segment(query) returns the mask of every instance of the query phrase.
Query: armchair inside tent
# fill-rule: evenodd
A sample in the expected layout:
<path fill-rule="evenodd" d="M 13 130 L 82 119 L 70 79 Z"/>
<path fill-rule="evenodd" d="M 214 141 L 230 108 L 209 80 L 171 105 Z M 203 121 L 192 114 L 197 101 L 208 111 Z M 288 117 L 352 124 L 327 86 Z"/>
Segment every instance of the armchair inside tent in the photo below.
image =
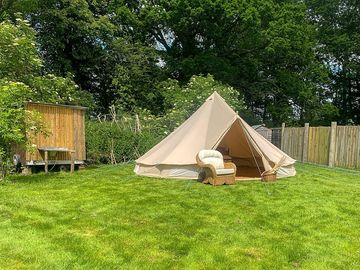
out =
<path fill-rule="evenodd" d="M 233 184 L 235 183 L 236 169 L 236 165 L 231 162 L 224 162 L 223 156 L 219 151 L 213 150 L 202 150 L 197 154 L 196 158 L 198 166 L 202 169 L 201 175 L 201 179 L 203 183 L 209 183 L 213 185 Z"/>

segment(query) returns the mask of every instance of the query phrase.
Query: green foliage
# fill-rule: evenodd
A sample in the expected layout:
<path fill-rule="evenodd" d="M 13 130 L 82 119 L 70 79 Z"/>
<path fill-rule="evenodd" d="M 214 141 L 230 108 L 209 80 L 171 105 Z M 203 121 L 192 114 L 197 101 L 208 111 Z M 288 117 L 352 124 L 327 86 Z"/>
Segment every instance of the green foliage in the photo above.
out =
<path fill-rule="evenodd" d="M 247 106 L 255 113 L 265 121 L 270 122 L 276 125 L 282 122 L 296 121 L 301 123 L 312 119 L 305 117 L 307 112 L 311 113 L 313 103 L 320 105 L 323 100 L 323 96 L 319 94 L 320 85 L 327 80 L 327 72 L 323 67 L 322 63 L 317 60 L 313 49 L 316 43 L 313 27 L 308 22 L 306 18 L 306 6 L 302 3 L 291 1 L 243 1 L 239 0 L 225 1 L 179 1 L 175 0 L 167 1 L 143 2 L 140 8 L 128 7 L 133 13 L 130 21 L 135 27 L 135 31 L 151 37 L 162 50 L 167 69 L 171 76 L 185 84 L 191 76 L 202 74 L 213 74 L 215 79 L 233 86 L 238 92 L 243 93 Z M 301 93 L 308 89 L 311 93 L 311 99 L 301 98 Z M 122 17 L 128 14 L 121 9 L 118 14 Z M 300 115 L 294 108 L 300 108 Z"/>
<path fill-rule="evenodd" d="M 129 112 L 133 111 L 137 108 L 145 108 L 150 110 L 155 113 L 161 112 L 161 92 L 157 91 L 156 85 L 161 77 L 161 67 L 157 66 L 158 56 L 155 49 L 148 46 L 145 46 L 138 42 L 132 43 L 123 38 L 119 38 L 112 43 L 111 51 L 112 50 L 111 56 L 116 63 L 114 73 L 112 79 L 112 85 L 116 94 L 117 99 L 114 102 L 118 109 Z"/>
<path fill-rule="evenodd" d="M 164 97 L 165 114 L 160 121 L 164 122 L 168 128 L 167 132 L 171 131 L 178 126 L 195 112 L 214 91 L 218 92 L 234 110 L 239 111 L 244 109 L 244 104 L 243 100 L 237 91 L 233 87 L 222 84 L 219 82 L 215 81 L 212 75 L 207 75 L 206 77 L 202 76 L 193 76 L 187 85 L 181 86 L 179 84 L 176 80 L 169 80 L 159 85 Z"/>
<path fill-rule="evenodd" d="M 135 117 L 125 116 L 115 122 L 109 121 L 99 122 L 101 121 L 90 120 L 86 122 L 86 138 L 87 158 L 90 162 L 97 163 L 119 163 L 134 160 L 142 155 L 162 139 L 161 134 L 158 134 L 159 130 L 156 131 L 154 127 L 151 128 L 147 125 L 143 127 L 141 131 L 136 131 Z"/>
<path fill-rule="evenodd" d="M 35 33 L 29 26 L 28 22 L 17 18 L 15 25 L 7 21 L 0 23 L 0 78 L 8 78 L 10 79 L 15 78 L 18 80 L 27 76 L 30 74 L 39 73 L 41 62 L 36 49 L 35 38 Z"/>
<path fill-rule="evenodd" d="M 48 74 L 46 75 L 33 77 L 29 78 L 28 82 L 29 86 L 33 89 L 33 94 L 30 100 L 36 101 L 40 101 L 52 103 L 70 104 L 77 105 L 81 105 L 87 107 L 91 110 L 95 109 L 96 106 L 90 93 L 87 92 L 80 89 L 78 85 L 74 82 L 72 76 L 64 77 L 59 77 L 52 74 Z"/>
<path fill-rule="evenodd" d="M 0 147 L 0 180 L 2 180 L 6 177 L 8 172 L 10 171 L 12 166 L 13 166 L 10 160 L 7 155 L 8 153 Z"/>
<path fill-rule="evenodd" d="M 78 86 L 74 83 L 73 78 L 69 75 L 65 78 L 55 76 L 51 74 L 42 75 L 41 68 L 43 64 L 38 54 L 35 38 L 35 32 L 26 21 L 17 18 L 15 25 L 8 21 L 0 22 L 0 78 L 10 82 L 20 82 L 26 85 L 30 88 L 29 95 L 25 95 L 21 100 L 24 102 L 28 100 L 58 103 L 91 105 L 92 100 L 90 95 L 80 90 Z M 15 101 L 16 96 L 12 97 Z"/>
<path fill-rule="evenodd" d="M 25 134 L 23 125 L 25 121 L 25 111 L 22 106 L 24 102 L 31 92 L 29 88 L 25 85 L 21 83 L 7 82 L 0 79 L 0 127 L 1 125 L 0 134 L 0 148 L 10 144 L 12 142 L 19 142 L 25 139 Z"/>
<path fill-rule="evenodd" d="M 21 143 L 26 141 L 26 136 L 29 137 L 33 134 L 35 135 L 39 132 L 45 132 L 46 128 L 42 122 L 40 116 L 35 112 L 31 112 L 24 109 L 24 103 L 31 98 L 32 92 L 29 87 L 22 83 L 0 80 L 0 127 L 1 125 L 0 134 L 0 147 L 4 150 L 8 150 L 8 147 L 13 143 Z"/>
<path fill-rule="evenodd" d="M 308 6 L 309 19 L 317 27 L 317 37 L 319 45 L 315 48 L 319 57 L 326 64 L 330 74 L 331 80 L 324 90 L 330 95 L 333 103 L 338 109 L 339 113 L 333 120 L 337 120 L 338 122 L 344 124 L 355 123 L 360 124 L 360 101 L 359 97 L 360 89 L 360 81 L 359 77 L 360 71 L 360 52 L 359 48 L 360 40 L 360 27 L 359 2 L 350 0 L 336 0 L 320 1 L 309 0 L 305 1 Z"/>
<path fill-rule="evenodd" d="M 244 99 L 249 118 L 261 120 L 271 126 L 284 122 L 297 125 L 306 122 L 317 124 L 328 124 L 329 120 L 359 123 L 359 105 L 358 99 L 359 85 L 359 28 L 358 3 L 348 0 L 313 1 L 237 0 L 205 0 L 201 1 L 185 0 L 124 1 L 60 0 L 2 0 L 0 4 L 0 20 L 10 19 L 16 23 L 17 12 L 22 12 L 36 31 L 38 45 L 35 50 L 32 44 L 34 32 L 28 29 L 27 22 L 18 21 L 17 26 L 24 24 L 24 30 L 30 38 L 23 38 L 20 30 L 12 29 L 1 32 L 0 42 L 15 43 L 3 50 L 2 59 L 8 54 L 11 61 L 0 62 L 0 73 L 13 77 L 25 77 L 21 81 L 28 85 L 25 78 L 31 69 L 73 79 L 80 89 L 85 89 L 94 95 L 98 113 L 107 113 L 110 105 L 116 105 L 119 110 L 133 112 L 142 109 L 150 110 L 152 114 L 161 115 L 168 109 L 162 86 L 168 84 L 167 79 L 176 79 L 181 86 L 187 84 L 193 75 L 212 74 L 216 80 L 233 87 Z M 44 61 L 42 66 L 37 55 L 38 51 Z M 27 59 L 25 66 L 21 59 Z M 43 84 L 51 84 L 51 80 Z"/>
<path fill-rule="evenodd" d="M 13 10 L 23 11 L 37 30 L 40 50 L 45 60 L 44 69 L 65 76 L 69 72 L 73 73 L 75 82 L 83 89 L 88 89 L 94 96 L 101 112 L 107 112 L 109 105 L 114 104 L 123 111 L 133 112 L 140 107 L 148 109 L 154 114 L 160 114 L 167 109 L 163 102 L 166 94 L 157 85 L 161 82 L 167 85 L 166 78 L 175 79 L 182 85 L 186 84 L 193 75 L 213 74 L 215 79 L 231 86 L 244 96 L 246 107 L 264 121 L 276 125 L 284 121 L 301 123 L 312 120 L 313 109 L 320 106 L 329 99 L 330 93 L 322 95 L 328 73 L 315 56 L 316 42 L 314 28 L 308 22 L 304 3 L 297 1 L 276 1 L 272 0 L 252 1 L 233 0 L 229 1 L 212 0 L 198 1 L 159 0 L 151 1 L 89 1 L 41 0 L 20 2 L 15 0 L 9 12 Z"/>
<path fill-rule="evenodd" d="M 0 79 L 0 153 L 0 167 L 3 166 L 2 171 L 4 175 L 9 166 L 4 167 L 4 164 L 9 164 L 9 155 L 11 144 L 25 144 L 26 147 L 30 148 L 31 146 L 27 144 L 28 139 L 40 132 L 46 135 L 48 131 L 42 121 L 42 119 L 38 113 L 25 110 L 23 105 L 32 95 L 31 89 L 23 83 L 5 81 L 7 80 Z"/>
<path fill-rule="evenodd" d="M 74 1 L 62 0 L 48 0 L 16 1 L 17 10 L 24 13 L 24 17 L 29 18 L 32 25 L 37 32 L 37 39 L 39 43 L 38 51 L 40 52 L 44 61 L 44 70 L 48 73 L 52 73 L 57 76 L 66 77 L 70 73 L 74 75 L 73 79 L 80 88 L 88 91 L 96 97 L 95 101 L 97 106 L 100 106 L 100 110 L 106 110 L 113 100 L 116 93 L 111 85 L 113 73 L 116 64 L 112 58 L 110 45 L 119 28 L 112 24 L 110 20 L 112 11 L 110 1 L 94 1 L 78 0 Z"/>
<path fill-rule="evenodd" d="M 208 74 L 207 76 L 193 76 L 185 86 L 181 87 L 177 81 L 173 80 L 169 80 L 162 85 L 164 98 L 165 111 L 174 110 L 182 110 L 186 112 L 188 117 L 203 104 L 208 97 L 216 91 L 220 95 L 224 98 L 229 105 L 235 110 L 239 110 L 244 109 L 244 103 L 240 94 L 231 86 L 223 84 L 220 82 L 216 81 L 212 75 Z"/>

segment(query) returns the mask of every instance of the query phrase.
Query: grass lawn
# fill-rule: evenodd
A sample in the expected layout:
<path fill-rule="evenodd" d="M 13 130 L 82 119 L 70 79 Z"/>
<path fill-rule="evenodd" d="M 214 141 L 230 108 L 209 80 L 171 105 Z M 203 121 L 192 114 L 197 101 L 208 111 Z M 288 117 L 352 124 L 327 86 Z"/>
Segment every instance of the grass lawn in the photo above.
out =
<path fill-rule="evenodd" d="M 232 186 L 213 187 L 192 181 L 166 180 L 133 176 L 131 165 L 90 168 L 72 175 L 67 173 L 41 174 L 24 177 L 18 176 L 0 184 L 0 269 L 360 269 L 360 172 L 340 169 L 333 169 L 311 165 L 298 164 L 296 177 L 281 180 L 273 184 L 258 182 L 245 182 Z"/>

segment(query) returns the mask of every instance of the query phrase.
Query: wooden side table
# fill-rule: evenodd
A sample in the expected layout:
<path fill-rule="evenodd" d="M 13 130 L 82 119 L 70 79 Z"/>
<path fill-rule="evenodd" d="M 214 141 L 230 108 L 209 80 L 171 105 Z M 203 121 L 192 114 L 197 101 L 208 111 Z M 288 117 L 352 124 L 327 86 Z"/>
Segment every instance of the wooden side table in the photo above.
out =
<path fill-rule="evenodd" d="M 39 150 L 39 151 L 44 153 L 45 171 L 45 173 L 48 173 L 48 160 L 49 152 L 66 152 L 70 153 L 71 160 L 70 161 L 70 172 L 72 173 L 74 172 L 75 164 L 75 150 L 67 149 L 69 148 L 53 147 L 41 147 L 37 149 Z"/>

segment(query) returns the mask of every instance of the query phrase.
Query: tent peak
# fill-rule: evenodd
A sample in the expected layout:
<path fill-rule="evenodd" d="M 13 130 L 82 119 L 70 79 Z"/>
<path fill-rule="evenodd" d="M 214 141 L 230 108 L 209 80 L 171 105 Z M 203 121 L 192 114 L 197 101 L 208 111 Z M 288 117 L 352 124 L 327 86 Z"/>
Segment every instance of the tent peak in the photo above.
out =
<path fill-rule="evenodd" d="M 214 91 L 206 100 L 204 104 L 211 104 L 212 107 L 213 105 L 214 107 L 215 103 L 218 108 L 220 106 L 224 108 L 222 109 L 228 111 L 232 114 L 238 116 L 237 114 L 238 113 L 234 111 L 232 107 L 229 106 L 224 98 L 216 91 Z"/>
<path fill-rule="evenodd" d="M 206 99 L 209 100 L 214 100 L 215 98 L 219 98 L 224 101 L 225 101 L 223 97 L 216 91 L 215 91 Z"/>

